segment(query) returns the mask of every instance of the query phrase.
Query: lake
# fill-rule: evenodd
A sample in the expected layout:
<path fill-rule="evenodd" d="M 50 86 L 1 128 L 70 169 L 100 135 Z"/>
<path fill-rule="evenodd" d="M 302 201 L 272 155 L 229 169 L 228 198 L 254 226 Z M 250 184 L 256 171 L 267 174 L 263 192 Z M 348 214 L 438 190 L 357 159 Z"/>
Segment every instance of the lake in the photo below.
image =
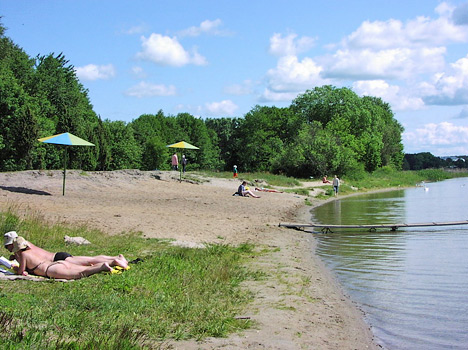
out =
<path fill-rule="evenodd" d="M 336 230 L 332 233 L 313 232 L 317 240 L 317 253 L 334 274 L 349 296 L 361 306 L 379 344 L 388 350 L 411 349 L 435 350 L 450 349 L 468 349 L 468 225 L 456 226 L 401 228 L 391 232 L 380 228 L 375 232 L 352 230 Z M 384 224 L 463 221 L 468 219 L 468 178 L 458 178 L 440 182 L 428 183 L 421 187 L 348 197 L 331 202 L 312 210 L 312 222 L 327 224 Z"/>

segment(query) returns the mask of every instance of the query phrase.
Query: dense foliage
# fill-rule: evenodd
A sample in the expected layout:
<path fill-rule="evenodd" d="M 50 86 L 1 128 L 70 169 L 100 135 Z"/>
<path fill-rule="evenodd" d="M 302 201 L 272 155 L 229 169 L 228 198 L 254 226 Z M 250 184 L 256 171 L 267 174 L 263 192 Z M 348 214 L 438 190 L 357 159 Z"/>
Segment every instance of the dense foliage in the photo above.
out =
<path fill-rule="evenodd" d="M 242 118 L 201 119 L 184 112 L 174 116 L 159 111 L 155 114 L 143 114 L 130 122 L 103 120 L 94 112 L 86 90 L 77 78 L 74 67 L 66 60 L 64 54 L 30 57 L 4 34 L 4 28 L 0 27 L 0 171 L 61 168 L 62 164 L 64 147 L 37 142 L 38 138 L 65 132 L 70 132 L 93 143 L 97 147 L 68 147 L 69 167 L 87 170 L 112 170 L 125 168 L 156 169 L 169 169 L 171 150 L 165 146 L 183 140 L 199 147 L 197 151 L 187 150 L 188 169 L 230 170 L 235 163 L 241 172 L 265 171 L 300 177 L 304 177 L 373 171 L 385 165 L 400 169 L 403 163 L 402 126 L 396 121 L 388 104 L 376 97 L 360 97 L 350 89 L 330 86 L 317 87 L 300 95 L 286 108 L 255 106 Z"/>

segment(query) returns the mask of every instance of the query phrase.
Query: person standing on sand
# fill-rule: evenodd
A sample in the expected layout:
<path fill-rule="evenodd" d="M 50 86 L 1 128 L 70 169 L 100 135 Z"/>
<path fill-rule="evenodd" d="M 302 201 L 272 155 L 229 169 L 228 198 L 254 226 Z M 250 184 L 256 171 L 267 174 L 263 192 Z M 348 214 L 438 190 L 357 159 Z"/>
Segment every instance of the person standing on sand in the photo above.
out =
<path fill-rule="evenodd" d="M 334 191 L 334 195 L 337 196 L 339 190 L 340 182 L 339 178 L 335 174 L 333 181 L 332 186 L 333 184 Z"/>
<path fill-rule="evenodd" d="M 172 155 L 172 159 L 171 161 L 172 165 L 172 169 L 176 171 L 178 170 L 178 157 L 176 152 Z"/>
<path fill-rule="evenodd" d="M 233 178 L 237 178 L 238 176 L 238 172 L 237 165 L 234 165 L 233 168 Z"/>
<path fill-rule="evenodd" d="M 186 170 L 187 160 L 185 156 L 186 155 L 182 155 L 181 163 L 182 167 L 183 174 L 184 173 L 185 173 Z"/>

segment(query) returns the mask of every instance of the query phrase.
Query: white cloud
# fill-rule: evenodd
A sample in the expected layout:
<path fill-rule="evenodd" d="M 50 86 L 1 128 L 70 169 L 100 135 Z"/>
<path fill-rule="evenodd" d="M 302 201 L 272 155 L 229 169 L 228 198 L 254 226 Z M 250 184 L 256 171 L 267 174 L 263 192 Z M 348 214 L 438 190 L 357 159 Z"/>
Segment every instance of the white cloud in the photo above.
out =
<path fill-rule="evenodd" d="M 212 20 L 207 20 L 203 21 L 199 26 L 193 26 L 180 32 L 179 35 L 182 36 L 186 36 L 195 37 L 203 34 L 216 35 L 226 35 L 230 34 L 226 31 L 221 30 L 218 28 L 222 25 L 222 21 L 220 19 Z"/>
<path fill-rule="evenodd" d="M 276 68 L 270 69 L 267 73 L 268 86 L 270 90 L 278 92 L 287 92 L 300 91 L 329 83 L 329 81 L 322 79 L 320 75 L 323 69 L 312 58 L 305 58 L 300 62 L 296 56 L 284 56 L 279 59 Z"/>
<path fill-rule="evenodd" d="M 128 89 L 125 93 L 125 95 L 140 98 L 146 97 L 163 96 L 172 96 L 176 94 L 176 90 L 175 86 L 171 85 L 167 86 L 162 84 L 152 84 L 145 82 L 140 82 L 140 83 Z"/>
<path fill-rule="evenodd" d="M 391 19 L 386 21 L 364 21 L 359 28 L 348 36 L 341 44 L 345 47 L 354 49 L 371 48 L 375 50 L 384 49 L 406 47 L 430 47 L 443 45 L 455 42 L 466 42 L 468 39 L 468 32 L 465 28 L 455 25 L 448 16 L 443 15 L 436 19 L 420 16 L 403 24 L 400 20 Z"/>
<path fill-rule="evenodd" d="M 325 84 L 352 86 L 358 93 L 381 97 L 384 101 L 389 102 L 394 110 L 415 110 L 424 108 L 424 104 L 443 104 L 468 103 L 467 69 L 465 63 L 460 60 L 450 66 L 448 72 L 446 60 L 447 44 L 468 42 L 468 26 L 457 25 L 452 19 L 455 7 L 443 2 L 437 6 L 434 18 L 421 16 L 405 21 L 390 19 L 386 21 L 365 21 L 353 32 L 336 45 L 328 45 L 329 55 L 299 58 L 297 54 L 311 48 L 315 40 L 309 37 L 299 37 L 295 33 L 281 34 L 276 33 L 270 37 L 269 53 L 279 56 L 276 66 L 266 72 L 266 87 L 260 99 L 264 101 L 281 101 L 293 94 Z M 426 81 L 433 75 L 433 81 Z M 462 6 L 458 11 L 465 11 Z"/>
<path fill-rule="evenodd" d="M 403 133 L 403 139 L 405 144 L 412 150 L 410 153 L 426 151 L 428 149 L 435 150 L 431 153 L 438 155 L 451 155 L 468 154 L 468 126 L 457 126 L 451 123 L 446 122 L 442 122 L 438 124 L 433 123 L 424 125 L 423 127 L 411 132 L 407 132 Z"/>
<path fill-rule="evenodd" d="M 382 100 L 389 103 L 394 111 L 403 110 L 417 110 L 424 107 L 424 101 L 419 97 L 415 97 L 402 90 L 400 86 L 388 84 L 385 80 L 369 80 L 365 81 L 355 81 L 352 86 L 354 91 L 361 96 L 376 96 L 382 98 Z"/>
<path fill-rule="evenodd" d="M 262 94 L 259 98 L 260 103 L 261 102 L 290 102 L 296 98 L 299 93 L 300 92 L 276 92 L 266 88 Z"/>
<path fill-rule="evenodd" d="M 233 102 L 230 100 L 224 100 L 220 102 L 205 103 L 205 109 L 208 115 L 217 116 L 232 116 L 236 112 L 239 107 Z"/>
<path fill-rule="evenodd" d="M 194 49 L 192 53 L 185 50 L 176 37 L 169 37 L 154 33 L 153 33 L 147 38 L 143 36 L 141 37 L 142 45 L 142 51 L 137 54 L 137 58 L 150 61 L 160 65 L 181 67 L 188 64 L 203 65 L 207 63 L 205 58 L 199 54 Z"/>
<path fill-rule="evenodd" d="M 439 105 L 459 105 L 468 104 L 468 55 L 458 60 L 450 65 L 446 72 L 434 74 L 432 83 L 426 83 L 425 86 L 427 92 L 424 100 L 426 104 Z"/>
<path fill-rule="evenodd" d="M 400 79 L 411 80 L 423 74 L 431 74 L 444 68 L 445 63 L 446 45 L 453 43 L 463 43 L 468 41 L 468 27 L 455 25 L 451 19 L 453 8 L 443 2 L 437 7 L 438 18 L 433 19 L 429 17 L 420 16 L 405 22 L 393 18 L 386 21 L 365 21 L 352 33 L 341 42 L 338 50 L 333 54 L 325 58 L 327 63 L 324 63 L 324 77 L 329 77 L 341 79 Z"/>
<path fill-rule="evenodd" d="M 75 70 L 77 75 L 80 80 L 86 80 L 90 81 L 99 80 L 104 80 L 113 78 L 116 74 L 114 66 L 111 64 L 105 65 L 101 65 L 89 64 L 82 67 L 76 67 Z"/>
<path fill-rule="evenodd" d="M 434 48 L 421 48 L 417 49 L 405 48 L 397 48 L 381 50 L 375 50 L 368 48 L 360 50 L 352 50 L 346 49 L 338 50 L 329 60 L 325 69 L 324 76 L 332 78 L 350 79 L 408 79 L 418 74 L 430 73 L 435 71 L 444 67 L 444 56 L 446 49 L 442 47 L 436 47 Z"/>
<path fill-rule="evenodd" d="M 301 60 L 296 55 L 300 53 L 309 50 L 314 44 L 314 39 L 310 37 L 298 37 L 296 33 L 290 33 L 284 36 L 276 32 L 270 39 L 270 44 L 269 51 L 272 55 L 279 56 L 278 62 L 276 67 L 267 71 L 266 76 L 267 87 L 259 98 L 260 102 L 273 101 L 291 101 L 291 96 L 296 97 L 298 92 L 302 92 L 313 87 L 329 83 L 328 81 L 321 78 L 322 67 L 315 62 L 312 58 L 307 57 Z"/>
<path fill-rule="evenodd" d="M 302 37 L 297 40 L 297 34 L 291 33 L 284 37 L 280 33 L 275 33 L 270 39 L 270 44 L 269 51 L 272 55 L 279 56 L 287 56 L 296 55 L 299 53 L 304 52 L 308 50 L 314 46 L 315 39 L 310 37 Z"/>

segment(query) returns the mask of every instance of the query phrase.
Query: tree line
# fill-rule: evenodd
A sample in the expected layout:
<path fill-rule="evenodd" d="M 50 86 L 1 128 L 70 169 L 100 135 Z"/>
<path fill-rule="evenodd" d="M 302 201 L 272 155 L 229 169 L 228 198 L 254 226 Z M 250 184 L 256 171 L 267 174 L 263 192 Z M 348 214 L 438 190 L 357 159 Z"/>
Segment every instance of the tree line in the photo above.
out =
<path fill-rule="evenodd" d="M 439 157 L 435 156 L 428 152 L 420 152 L 422 153 L 410 154 L 405 154 L 403 165 L 403 170 L 415 170 L 430 169 L 447 168 L 468 169 L 468 156 Z"/>
<path fill-rule="evenodd" d="M 138 168 L 144 170 L 170 170 L 170 155 L 172 151 L 165 146 L 183 140 L 199 147 L 197 151 L 187 150 L 188 169 L 230 170 L 235 163 L 242 172 L 265 171 L 299 177 L 305 177 L 373 171 L 382 166 L 391 166 L 399 170 L 403 167 L 404 156 L 401 138 L 403 128 L 395 118 L 389 104 L 379 98 L 368 96 L 360 97 L 349 88 L 338 88 L 328 85 L 308 90 L 292 101 L 289 107 L 254 106 L 243 118 L 199 118 L 187 113 L 166 116 L 162 110 L 152 114 L 144 114 L 127 123 L 103 118 L 94 112 L 87 91 L 77 78 L 74 68 L 63 54 L 30 57 L 5 34 L 5 28 L 0 26 L 0 171 L 14 171 L 32 169 L 61 169 L 63 157 L 63 147 L 37 142 L 38 138 L 65 132 L 69 132 L 95 144 L 95 147 L 69 147 L 69 168 L 88 170 L 114 170 L 128 168 Z"/>

